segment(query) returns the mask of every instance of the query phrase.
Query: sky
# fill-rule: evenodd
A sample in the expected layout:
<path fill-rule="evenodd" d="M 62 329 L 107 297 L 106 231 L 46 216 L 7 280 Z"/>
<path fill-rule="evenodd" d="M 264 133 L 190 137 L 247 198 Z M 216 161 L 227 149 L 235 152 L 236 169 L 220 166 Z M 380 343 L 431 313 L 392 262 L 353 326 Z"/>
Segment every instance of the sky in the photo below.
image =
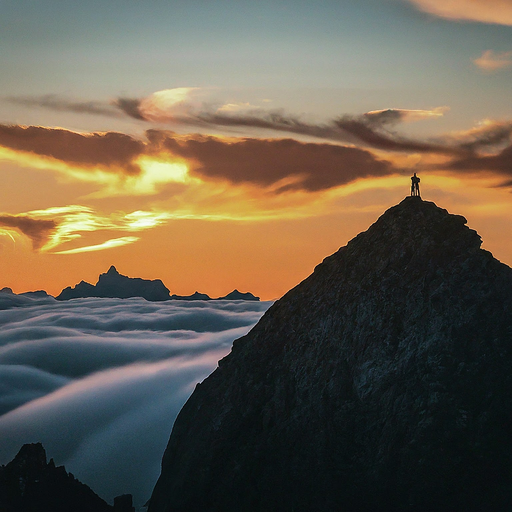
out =
<path fill-rule="evenodd" d="M 229 352 L 233 339 L 245 335 L 272 303 L 268 302 L 242 301 L 169 301 L 153 303 L 140 299 L 79 299 L 63 302 L 50 298 L 36 298 L 0 293 L 0 447 L 0 465 L 12 460 L 23 444 L 42 442 L 48 459 L 52 458 L 112 505 L 115 496 L 130 493 L 138 510 L 148 500 L 160 472 L 161 460 L 175 418 L 196 384 L 215 369 L 218 361 Z"/>
<path fill-rule="evenodd" d="M 420 175 L 422 197 L 468 219 L 468 224 L 483 237 L 483 246 L 508 265 L 512 264 L 512 204 L 512 104 L 509 99 L 512 74 L 512 0 L 418 0 L 232 1 L 108 0 L 0 0 L 0 284 L 18 293 L 41 288 L 56 296 L 63 288 L 83 280 L 93 283 L 113 264 L 123 275 L 162 280 L 172 293 L 187 295 L 197 290 L 217 297 L 237 288 L 269 300 L 278 298 L 312 272 L 314 266 L 376 220 L 383 212 L 409 194 L 411 173 Z"/>

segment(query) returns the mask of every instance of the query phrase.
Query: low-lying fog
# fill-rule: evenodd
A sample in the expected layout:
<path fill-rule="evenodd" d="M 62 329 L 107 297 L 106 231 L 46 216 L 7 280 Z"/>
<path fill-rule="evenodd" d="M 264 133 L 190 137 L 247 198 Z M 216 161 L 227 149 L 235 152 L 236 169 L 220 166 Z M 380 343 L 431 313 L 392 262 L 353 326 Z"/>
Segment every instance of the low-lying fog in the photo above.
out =
<path fill-rule="evenodd" d="M 48 455 L 110 503 L 116 495 L 132 492 L 137 508 L 147 500 L 159 475 L 161 458 L 169 437 L 174 419 L 196 385 L 216 368 L 218 360 L 229 353 L 233 340 L 247 333 L 270 306 L 272 302 L 228 301 L 182 301 L 148 302 L 142 299 L 77 299 L 65 302 L 0 294 L 0 465 L 9 462 L 24 443 L 42 442 Z"/>

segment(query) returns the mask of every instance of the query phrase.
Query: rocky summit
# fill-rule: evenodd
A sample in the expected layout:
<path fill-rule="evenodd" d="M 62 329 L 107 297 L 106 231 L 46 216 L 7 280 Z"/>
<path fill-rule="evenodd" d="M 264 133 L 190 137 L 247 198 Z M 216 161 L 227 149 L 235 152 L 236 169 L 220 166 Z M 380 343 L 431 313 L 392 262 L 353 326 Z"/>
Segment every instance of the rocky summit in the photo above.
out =
<path fill-rule="evenodd" d="M 219 368 L 197 387 L 177 418 L 162 463 L 162 471 L 150 501 L 149 512 L 223 512 L 292 511 L 296 512 L 505 511 L 512 510 L 512 270 L 481 248 L 480 235 L 466 226 L 466 220 L 417 197 L 410 197 L 385 212 L 374 224 L 316 267 L 314 273 L 273 305 L 250 333 L 235 342 L 231 353 L 219 363 Z"/>

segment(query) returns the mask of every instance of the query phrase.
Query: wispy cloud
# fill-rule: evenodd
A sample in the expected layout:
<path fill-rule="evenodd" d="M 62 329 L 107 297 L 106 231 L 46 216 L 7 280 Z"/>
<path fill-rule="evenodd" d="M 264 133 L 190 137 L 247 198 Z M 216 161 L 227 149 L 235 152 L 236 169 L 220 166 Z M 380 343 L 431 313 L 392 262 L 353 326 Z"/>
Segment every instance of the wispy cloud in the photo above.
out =
<path fill-rule="evenodd" d="M 122 116 L 116 106 L 111 104 L 99 101 L 86 101 L 74 100 L 53 94 L 38 96 L 11 96 L 3 98 L 8 102 L 28 107 L 38 107 L 63 112 L 70 112 L 82 114 L 86 114 L 99 115 L 118 118 Z"/>
<path fill-rule="evenodd" d="M 488 119 L 484 119 L 471 129 L 450 134 L 444 137 L 444 140 L 456 144 L 462 148 L 472 151 L 476 151 L 482 149 L 492 149 L 495 147 L 505 146 L 511 143 L 512 131 L 512 121 L 499 121 Z"/>
<path fill-rule="evenodd" d="M 58 226 L 54 220 L 39 219 L 32 216 L 23 214 L 17 215 L 0 214 L 0 226 L 4 226 L 17 229 L 18 230 L 29 238 L 32 242 L 34 249 L 40 249 L 48 239 L 48 238 L 52 236 Z"/>
<path fill-rule="evenodd" d="M 446 105 L 429 110 L 415 109 L 397 109 L 393 108 L 371 111 L 364 114 L 364 118 L 368 121 L 377 126 L 395 125 L 400 122 L 410 122 L 428 119 L 433 119 L 441 117 L 450 110 Z"/>
<path fill-rule="evenodd" d="M 496 53 L 492 50 L 485 50 L 481 56 L 473 60 L 474 64 L 481 69 L 487 72 L 493 72 L 501 70 L 512 66 L 512 51 Z"/>
<path fill-rule="evenodd" d="M 78 248 L 54 252 L 54 254 L 74 254 L 86 252 L 91 252 L 103 250 L 118 247 L 136 242 L 140 237 L 121 237 L 108 240 L 100 244 L 93 245 L 80 247 Z"/>
<path fill-rule="evenodd" d="M 495 24 L 508 25 L 512 25 L 512 2 L 509 0 L 405 0 L 417 6 L 421 10 L 430 14 L 447 19 L 472 21 Z"/>
<path fill-rule="evenodd" d="M 116 105 L 128 115 L 138 120 L 155 121 L 172 125 L 186 125 L 206 129 L 214 127 L 219 128 L 253 128 L 313 137 L 334 142 L 362 145 L 384 150 L 453 153 L 456 148 L 422 142 L 414 141 L 387 131 L 385 127 L 402 122 L 441 117 L 450 108 L 442 106 L 430 110 L 388 109 L 369 112 L 360 116 L 352 116 L 344 115 L 323 123 L 311 123 L 298 116 L 279 111 L 270 111 L 260 108 L 255 109 L 235 108 L 230 104 L 215 108 L 189 103 L 184 99 L 178 102 L 162 102 L 156 97 L 159 93 L 150 96 L 152 108 L 147 108 L 148 98 L 136 99 L 120 99 Z M 157 104 L 157 116 L 154 112 Z"/>
<path fill-rule="evenodd" d="M 122 231 L 130 233 L 138 232 L 158 226 L 170 218 L 170 214 L 163 212 L 137 211 L 129 213 L 113 213 L 109 215 L 103 215 L 89 207 L 77 205 L 61 207 L 54 207 L 43 210 L 33 210 L 24 215 L 15 217 L 15 219 L 30 219 L 30 226 L 34 225 L 39 229 L 34 236 L 32 231 L 23 232 L 32 238 L 36 236 L 38 243 L 36 248 L 40 248 L 43 252 L 51 252 L 59 254 L 68 254 L 104 250 L 135 242 L 140 238 L 133 236 L 126 236 L 108 240 L 99 244 L 87 244 L 65 250 L 57 251 L 53 250 L 63 244 L 81 239 L 84 233 L 89 233 L 99 231 Z M 46 226 L 51 226 L 51 229 L 42 229 Z"/>

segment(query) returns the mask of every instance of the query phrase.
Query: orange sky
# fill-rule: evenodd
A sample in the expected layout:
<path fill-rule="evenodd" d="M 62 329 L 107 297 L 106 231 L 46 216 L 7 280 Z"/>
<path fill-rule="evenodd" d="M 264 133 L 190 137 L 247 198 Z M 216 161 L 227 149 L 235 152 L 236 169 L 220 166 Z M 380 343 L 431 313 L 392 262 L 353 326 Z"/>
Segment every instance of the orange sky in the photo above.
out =
<path fill-rule="evenodd" d="M 43 289 L 54 295 L 83 279 L 92 283 L 113 264 L 122 275 L 162 280 L 172 293 L 185 295 L 198 291 L 221 297 L 236 288 L 269 299 L 277 298 L 312 272 L 314 265 L 346 243 L 409 193 L 411 173 L 420 174 L 422 197 L 466 218 L 497 258 L 512 265 L 510 192 L 512 187 L 512 105 L 510 101 L 512 6 L 511 0 L 406 0 L 309 3 L 305 2 L 228 2 L 202 3 L 199 10 L 184 2 L 126 3 L 85 0 L 79 4 L 26 0 L 6 5 L 0 23 L 2 38 L 0 89 L 0 284 L 19 292 Z"/>

